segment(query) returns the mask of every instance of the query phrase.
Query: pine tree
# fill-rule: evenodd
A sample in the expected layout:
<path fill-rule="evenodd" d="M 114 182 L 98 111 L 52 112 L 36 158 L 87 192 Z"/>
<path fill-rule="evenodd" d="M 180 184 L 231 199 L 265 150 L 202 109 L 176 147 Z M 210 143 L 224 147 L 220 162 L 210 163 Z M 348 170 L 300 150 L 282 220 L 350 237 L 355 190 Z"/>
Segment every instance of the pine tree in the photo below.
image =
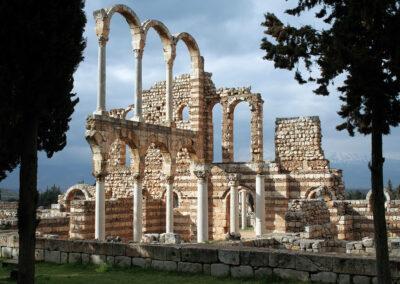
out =
<path fill-rule="evenodd" d="M 286 25 L 273 14 L 267 13 L 263 24 L 267 36 L 262 39 L 261 48 L 266 52 L 264 59 L 274 61 L 276 68 L 295 70 L 294 77 L 300 84 L 311 83 L 316 84 L 315 95 L 330 95 L 329 85 L 339 82 L 338 76 L 342 74 L 346 77 L 337 89 L 341 95 L 342 104 L 339 114 L 345 121 L 337 127 L 339 131 L 346 129 L 352 137 L 356 131 L 366 135 L 371 135 L 371 159 L 370 166 L 376 248 L 378 283 L 391 283 L 383 191 L 383 171 L 382 136 L 390 134 L 390 127 L 396 127 L 400 121 L 400 38 L 397 34 L 400 28 L 400 0 L 298 0 L 296 7 L 285 12 L 292 16 L 299 16 L 314 9 L 316 20 L 322 22 L 319 29 L 309 25 L 297 27 Z M 318 69 L 318 74 L 312 71 Z"/>
<path fill-rule="evenodd" d="M 18 266 L 18 283 L 34 283 L 36 211 L 38 197 L 37 186 L 37 151 L 45 151 L 49 157 L 66 146 L 66 132 L 75 106 L 79 101 L 72 92 L 73 86 L 73 74 L 83 58 L 82 53 L 85 47 L 83 35 L 86 19 L 83 9 L 85 0 L 44 0 L 40 1 L 28 0 L 14 0 L 12 1 L 0 1 L 0 10 L 4 12 L 0 18 L 0 37 L 2 41 L 0 47 L 0 180 L 6 177 L 7 173 L 20 164 L 20 182 L 18 216 L 19 249 Z"/>

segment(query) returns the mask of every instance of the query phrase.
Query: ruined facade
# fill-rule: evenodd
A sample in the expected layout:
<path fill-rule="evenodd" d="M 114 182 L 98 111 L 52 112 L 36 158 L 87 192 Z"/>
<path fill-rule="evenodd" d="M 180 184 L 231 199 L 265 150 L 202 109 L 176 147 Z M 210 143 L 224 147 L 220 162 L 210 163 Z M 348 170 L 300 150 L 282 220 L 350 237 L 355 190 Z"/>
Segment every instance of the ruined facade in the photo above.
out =
<path fill-rule="evenodd" d="M 74 185 L 59 199 L 58 210 L 67 214 L 59 218 L 68 220 L 69 229 L 65 237 L 80 239 L 104 239 L 109 236 L 119 236 L 125 240 L 140 241 L 144 233 L 177 233 L 186 241 L 203 242 L 212 239 L 221 239 L 228 233 L 238 233 L 240 229 L 252 225 L 256 237 L 270 232 L 281 233 L 303 233 L 304 238 L 324 238 L 351 239 L 362 236 L 357 234 L 357 229 L 365 218 L 368 225 L 373 223 L 361 208 L 365 205 L 344 201 L 344 188 L 341 170 L 331 169 L 321 146 L 321 125 L 318 117 L 276 118 L 275 139 L 275 161 L 265 161 L 263 157 L 263 101 L 260 94 L 252 92 L 250 88 L 215 88 L 211 74 L 204 71 L 204 60 L 195 39 L 187 33 L 171 35 L 165 25 L 155 20 L 149 20 L 142 23 L 133 11 L 124 5 L 117 5 L 107 9 L 102 9 L 94 13 L 99 44 L 99 73 L 98 102 L 96 111 L 86 119 L 86 138 L 93 152 L 93 174 L 96 179 L 96 186 Z M 105 100 L 105 63 L 110 21 L 114 13 L 119 13 L 125 17 L 130 28 L 136 63 L 135 104 L 123 109 L 106 110 Z M 146 35 L 150 28 L 155 29 L 161 38 L 166 66 L 166 80 L 155 84 L 148 90 L 142 90 L 142 56 L 145 51 Z M 233 124 L 235 107 L 242 102 L 247 102 L 251 111 L 251 160 L 246 163 L 234 162 Z M 173 78 L 173 67 L 176 45 L 180 39 L 185 43 L 190 54 L 193 72 Z M 213 163 L 214 150 L 217 145 L 213 145 L 213 107 L 221 103 L 223 116 L 222 127 L 222 163 Z M 182 112 L 186 107 L 189 111 L 189 118 L 185 119 Z"/>

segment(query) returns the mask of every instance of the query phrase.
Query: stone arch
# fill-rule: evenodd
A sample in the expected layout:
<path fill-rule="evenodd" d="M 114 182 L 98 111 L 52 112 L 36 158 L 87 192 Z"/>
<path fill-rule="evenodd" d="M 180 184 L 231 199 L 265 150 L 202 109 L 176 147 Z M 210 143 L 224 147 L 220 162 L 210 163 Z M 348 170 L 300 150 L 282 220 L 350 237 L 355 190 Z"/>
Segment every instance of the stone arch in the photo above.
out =
<path fill-rule="evenodd" d="M 164 56 L 165 61 L 173 60 L 175 56 L 175 50 L 172 37 L 167 27 L 161 22 L 157 20 L 147 20 L 142 24 L 143 38 L 144 45 L 146 44 L 146 40 L 148 31 L 152 28 L 156 31 L 160 38 L 163 46 Z"/>
<path fill-rule="evenodd" d="M 319 186 L 317 187 L 316 187 L 308 189 L 305 195 L 305 198 L 308 199 L 322 199 L 326 201 L 332 201 L 337 200 L 337 198 L 335 192 L 332 188 L 328 188 L 325 186 Z"/>
<path fill-rule="evenodd" d="M 177 121 L 185 121 L 189 122 L 190 120 L 190 107 L 188 103 L 184 102 L 180 104 L 179 105 L 175 112 L 175 120 Z M 189 118 L 188 120 L 184 120 L 183 113 L 183 112 L 185 108 L 188 108 L 189 112 Z"/>
<path fill-rule="evenodd" d="M 203 70 L 203 64 L 201 56 L 199 47 L 196 41 L 192 35 L 186 32 L 182 32 L 178 34 L 173 36 L 174 45 L 176 46 L 181 39 L 184 42 L 188 49 L 190 55 L 192 66 L 192 72 L 195 77 L 196 75 L 196 70 Z"/>
<path fill-rule="evenodd" d="M 391 199 L 390 193 L 385 187 L 384 192 L 384 196 L 386 199 L 385 204 L 385 208 L 386 210 L 389 206 Z M 371 211 L 372 211 L 372 190 L 369 190 L 366 196 L 366 199 L 368 203 L 368 210 Z"/>
<path fill-rule="evenodd" d="M 75 185 L 70 187 L 66 192 L 64 196 L 64 201 L 65 207 L 67 212 L 70 212 L 70 205 L 71 201 L 76 200 L 88 200 L 93 199 L 93 193 L 95 189 L 94 186 L 92 186 L 85 184 L 77 184 Z"/>

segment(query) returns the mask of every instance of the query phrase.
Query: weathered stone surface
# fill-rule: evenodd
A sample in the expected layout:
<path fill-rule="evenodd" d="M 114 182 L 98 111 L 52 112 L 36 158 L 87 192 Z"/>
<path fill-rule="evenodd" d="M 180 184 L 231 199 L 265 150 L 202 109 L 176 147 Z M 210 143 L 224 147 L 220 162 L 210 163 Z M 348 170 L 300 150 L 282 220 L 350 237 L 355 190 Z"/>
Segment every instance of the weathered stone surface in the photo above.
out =
<path fill-rule="evenodd" d="M 192 273 L 202 273 L 203 271 L 203 269 L 202 264 L 198 263 L 180 262 L 178 262 L 178 270 L 179 272 Z"/>
<path fill-rule="evenodd" d="M 93 254 L 95 255 L 90 255 L 90 262 L 97 265 L 106 263 L 106 256 L 102 255 L 97 255 Z"/>
<path fill-rule="evenodd" d="M 260 267 L 262 268 L 255 269 L 254 272 L 254 277 L 257 279 L 263 279 L 268 277 L 272 275 L 273 273 L 273 272 L 272 268 L 266 267 Z"/>
<path fill-rule="evenodd" d="M 231 266 L 231 276 L 234 278 L 253 278 L 254 276 L 253 270 L 251 266 Z"/>
<path fill-rule="evenodd" d="M 85 253 L 82 253 L 81 258 L 82 256 L 82 264 L 89 264 L 90 262 L 90 255 Z"/>
<path fill-rule="evenodd" d="M 60 251 L 53 251 L 45 250 L 45 262 L 58 263 L 60 263 L 61 259 L 61 255 Z"/>
<path fill-rule="evenodd" d="M 338 279 L 338 284 L 350 284 L 351 282 L 351 276 L 347 274 L 339 274 Z"/>
<path fill-rule="evenodd" d="M 132 258 L 131 257 L 123 256 L 116 256 L 114 262 L 115 260 L 115 265 L 117 266 L 126 267 L 130 267 L 132 262 Z"/>
<path fill-rule="evenodd" d="M 203 264 L 203 274 L 208 275 L 212 274 L 211 273 L 211 265 L 209 264 Z"/>
<path fill-rule="evenodd" d="M 353 277 L 353 284 L 370 284 L 371 282 L 371 278 L 367 276 L 363 276 L 358 275 L 354 276 Z"/>
<path fill-rule="evenodd" d="M 44 261 L 44 250 L 42 249 L 36 249 L 35 252 L 35 260 L 38 261 Z"/>
<path fill-rule="evenodd" d="M 310 276 L 311 281 L 315 282 L 328 283 L 336 283 L 337 279 L 337 274 L 332 272 L 322 272 L 318 273 L 312 274 Z"/>
<path fill-rule="evenodd" d="M 115 259 L 115 257 L 113 256 L 107 256 L 106 259 L 107 264 L 112 265 L 114 265 Z"/>
<path fill-rule="evenodd" d="M 216 277 L 228 277 L 230 273 L 230 269 L 229 265 L 218 263 L 213 263 L 215 264 L 211 264 L 211 266 L 210 275 Z"/>
<path fill-rule="evenodd" d="M 240 258 L 239 251 L 229 250 L 225 250 L 222 249 L 218 250 L 218 257 L 220 262 L 227 264 L 235 265 L 239 265 L 240 263 Z"/>
<path fill-rule="evenodd" d="M 151 261 L 151 260 L 143 258 L 139 258 L 135 257 L 133 258 L 132 259 L 132 265 L 135 266 L 143 268 L 147 268 L 150 267 Z"/>
<path fill-rule="evenodd" d="M 181 242 L 181 238 L 179 234 L 173 233 L 164 233 L 160 235 L 160 243 L 171 244 L 180 244 Z"/>
<path fill-rule="evenodd" d="M 273 267 L 288 268 L 295 268 L 296 266 L 296 260 L 297 258 L 295 254 L 279 252 L 271 252 L 269 255 L 269 266 Z"/>
<path fill-rule="evenodd" d="M 79 253 L 69 253 L 68 259 L 68 263 L 82 263 L 82 255 Z"/>
<path fill-rule="evenodd" d="M 309 279 L 309 273 L 307 272 L 302 271 L 298 271 L 291 269 L 274 268 L 273 271 L 274 274 L 282 278 L 286 279 L 290 279 L 302 281 L 308 281 Z"/>
<path fill-rule="evenodd" d="M 151 267 L 157 270 L 170 271 L 176 271 L 177 269 L 177 263 L 173 261 L 167 261 L 153 260 L 151 263 Z"/>
<path fill-rule="evenodd" d="M 62 252 L 61 251 L 60 258 L 60 263 L 64 264 L 67 263 L 68 263 L 68 253 Z"/>
<path fill-rule="evenodd" d="M 10 247 L 2 247 L 1 249 L 2 257 L 5 258 L 12 258 L 12 248 Z"/>
<path fill-rule="evenodd" d="M 182 262 L 191 262 L 210 263 L 214 263 L 218 261 L 218 252 L 217 248 L 205 247 L 200 248 L 196 247 L 182 247 L 181 250 L 181 258 Z"/>

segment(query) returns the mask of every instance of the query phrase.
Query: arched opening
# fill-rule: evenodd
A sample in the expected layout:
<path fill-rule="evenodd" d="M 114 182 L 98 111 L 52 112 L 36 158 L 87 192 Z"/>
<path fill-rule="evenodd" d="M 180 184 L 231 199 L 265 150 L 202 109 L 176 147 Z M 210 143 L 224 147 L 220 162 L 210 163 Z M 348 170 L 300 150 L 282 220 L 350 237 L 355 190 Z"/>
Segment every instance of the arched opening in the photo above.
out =
<path fill-rule="evenodd" d="M 131 148 L 130 149 L 129 145 L 125 144 L 125 167 L 129 168 L 129 170 L 132 166 L 132 162 L 133 160 Z"/>
<path fill-rule="evenodd" d="M 182 120 L 186 122 L 189 122 L 190 118 L 189 113 L 189 107 L 187 106 L 185 106 L 182 111 Z"/>
<path fill-rule="evenodd" d="M 234 127 L 233 131 L 234 153 L 234 162 L 246 162 L 251 160 L 251 113 L 249 104 L 246 102 L 240 102 L 234 109 L 233 121 Z"/>
<path fill-rule="evenodd" d="M 215 104 L 212 110 L 212 127 L 213 133 L 212 131 L 213 141 L 212 139 L 213 147 L 213 162 L 218 163 L 222 162 L 222 111 L 223 113 L 222 107 L 220 103 L 216 103 L 218 104 Z"/>
<path fill-rule="evenodd" d="M 109 39 L 107 43 L 106 78 L 106 94 L 110 94 L 106 98 L 106 102 L 107 110 L 118 109 L 125 109 L 134 102 L 133 93 L 134 95 L 134 80 L 135 76 L 134 59 L 132 48 L 132 38 L 130 28 L 124 17 L 118 13 L 113 15 L 111 20 L 110 27 Z"/>
<path fill-rule="evenodd" d="M 186 102 L 182 103 L 181 103 L 177 108 L 175 112 L 175 117 L 176 127 L 182 129 L 190 129 L 190 120 L 189 107 Z M 176 101 L 179 102 L 179 100 Z"/>
<path fill-rule="evenodd" d="M 173 207 L 174 209 L 179 208 L 179 198 L 177 193 L 175 191 L 173 194 Z"/>

